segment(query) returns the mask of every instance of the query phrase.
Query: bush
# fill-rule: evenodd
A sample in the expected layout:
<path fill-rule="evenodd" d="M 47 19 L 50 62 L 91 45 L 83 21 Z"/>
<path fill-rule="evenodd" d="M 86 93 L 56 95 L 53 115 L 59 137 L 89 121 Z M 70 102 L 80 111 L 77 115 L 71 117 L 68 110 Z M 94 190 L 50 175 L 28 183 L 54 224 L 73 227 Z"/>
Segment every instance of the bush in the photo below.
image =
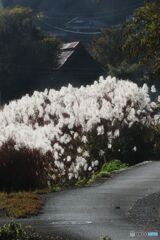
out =
<path fill-rule="evenodd" d="M 35 149 L 33 150 L 25 148 L 20 149 L 20 151 L 15 150 L 14 145 L 16 144 L 12 141 L 9 141 L 4 144 L 0 150 L 0 188 L 2 191 L 6 191 L 10 192 L 18 190 L 29 190 L 34 189 L 38 187 L 46 187 L 46 178 L 44 168 L 45 170 L 45 163 L 46 161 L 40 153 L 40 152 Z"/>
<path fill-rule="evenodd" d="M 19 224 L 12 222 L 12 223 L 5 225 L 1 226 L 0 229 L 0 240 L 13 240 L 11 239 L 16 240 L 38 240 L 38 238 L 30 235 L 33 235 L 28 233 L 27 233 L 26 229 L 21 226 L 23 225 Z"/>
<path fill-rule="evenodd" d="M 87 179 L 105 163 L 112 159 L 119 159 L 132 164 L 138 161 L 142 161 L 148 157 L 153 150 L 154 140 L 153 127 L 158 121 L 157 119 L 155 123 L 155 116 L 160 117 L 157 113 L 157 104 L 151 101 L 149 97 L 149 90 L 147 86 L 139 87 L 134 83 L 127 81 L 118 81 L 114 78 L 109 77 L 105 79 L 102 78 L 97 82 L 90 86 L 78 88 L 73 88 L 70 84 L 68 87 L 64 87 L 59 91 L 52 90 L 43 92 L 36 92 L 30 97 L 27 95 L 18 101 L 14 101 L 4 107 L 0 114 L 0 120 L 1 124 L 0 133 L 0 155 L 1 187 L 16 188 L 29 188 L 42 185 L 56 185 L 73 184 L 81 179 Z"/>
<path fill-rule="evenodd" d="M 106 236 L 104 236 L 99 239 L 101 240 L 110 240 L 112 239 Z"/>
<path fill-rule="evenodd" d="M 106 237 L 100 237 L 100 240 L 111 240 L 111 238 L 109 237 L 104 236 Z"/>

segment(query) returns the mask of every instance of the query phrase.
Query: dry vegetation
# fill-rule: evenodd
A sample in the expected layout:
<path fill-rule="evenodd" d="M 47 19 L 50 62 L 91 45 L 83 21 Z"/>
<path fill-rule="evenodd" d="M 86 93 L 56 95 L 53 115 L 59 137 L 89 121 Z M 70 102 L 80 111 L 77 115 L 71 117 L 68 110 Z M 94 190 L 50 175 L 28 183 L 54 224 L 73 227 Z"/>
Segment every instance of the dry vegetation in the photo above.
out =
<path fill-rule="evenodd" d="M 16 193 L 0 193 L 0 209 L 4 209 L 6 213 L 6 216 L 11 217 L 19 218 L 23 218 L 32 215 L 37 215 L 40 211 L 43 205 L 40 197 L 41 196 L 34 192 L 20 192 Z"/>

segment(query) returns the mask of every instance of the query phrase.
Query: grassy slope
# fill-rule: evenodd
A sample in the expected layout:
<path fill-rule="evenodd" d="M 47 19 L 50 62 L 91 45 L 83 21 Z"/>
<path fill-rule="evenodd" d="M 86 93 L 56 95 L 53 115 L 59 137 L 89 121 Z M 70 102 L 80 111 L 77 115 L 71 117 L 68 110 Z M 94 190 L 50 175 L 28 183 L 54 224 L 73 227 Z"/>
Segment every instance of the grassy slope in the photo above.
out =
<path fill-rule="evenodd" d="M 87 184 L 89 185 L 93 183 L 99 178 L 111 177 L 109 176 L 114 172 L 118 170 L 125 169 L 129 166 L 128 165 L 124 163 L 123 163 L 119 160 L 114 160 L 112 161 L 111 161 L 107 163 L 104 164 L 100 170 L 100 171 L 92 175 L 90 179 L 88 180 Z"/>

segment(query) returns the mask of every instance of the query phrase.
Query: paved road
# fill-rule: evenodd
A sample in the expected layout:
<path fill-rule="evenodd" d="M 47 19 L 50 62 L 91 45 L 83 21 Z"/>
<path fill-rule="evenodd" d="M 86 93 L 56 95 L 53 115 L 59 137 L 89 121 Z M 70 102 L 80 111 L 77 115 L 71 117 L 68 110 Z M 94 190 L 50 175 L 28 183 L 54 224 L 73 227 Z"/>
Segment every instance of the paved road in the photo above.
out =
<path fill-rule="evenodd" d="M 97 240 L 102 234 L 110 236 L 114 240 L 127 240 L 131 239 L 130 235 L 130 231 L 141 231 L 141 228 L 136 227 L 127 220 L 127 213 L 129 209 L 138 199 L 155 192 L 160 192 L 160 162 L 148 162 L 150 163 L 135 167 L 114 175 L 112 178 L 108 179 L 101 183 L 98 183 L 90 187 L 70 190 L 57 193 L 53 193 L 49 195 L 43 214 L 39 218 L 37 224 L 41 224 L 41 230 L 54 231 L 59 231 L 73 237 L 73 239 L 93 240 Z M 133 239 L 152 239 L 145 237 L 137 237 Z"/>

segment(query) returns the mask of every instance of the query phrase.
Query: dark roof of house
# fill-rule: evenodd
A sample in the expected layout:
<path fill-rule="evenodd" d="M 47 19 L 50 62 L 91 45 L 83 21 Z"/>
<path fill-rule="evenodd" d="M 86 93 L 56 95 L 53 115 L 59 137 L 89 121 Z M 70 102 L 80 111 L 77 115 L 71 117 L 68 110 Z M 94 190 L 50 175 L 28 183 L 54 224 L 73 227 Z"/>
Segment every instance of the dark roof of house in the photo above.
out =
<path fill-rule="evenodd" d="M 71 84 L 76 87 L 80 87 L 82 85 L 92 84 L 94 81 L 98 79 L 100 75 L 104 75 L 105 74 L 105 70 L 104 70 L 102 65 L 94 59 L 83 45 L 79 42 L 72 42 L 70 43 L 66 43 L 61 46 L 61 49 L 59 59 L 59 63 L 58 67 L 54 70 L 52 75 L 48 81 L 48 83 L 47 84 L 45 81 L 45 86 L 48 84 L 47 87 L 53 87 L 59 89 L 61 86 L 65 86 L 70 83 Z"/>
<path fill-rule="evenodd" d="M 90 78 L 88 77 L 95 79 L 99 76 L 105 74 L 105 70 L 101 64 L 93 58 L 84 46 L 79 42 L 72 42 L 70 43 L 66 43 L 62 45 L 59 60 L 59 64 L 57 70 L 60 71 L 64 72 L 68 74 L 70 71 L 70 74 L 78 76 L 78 78 Z"/>

